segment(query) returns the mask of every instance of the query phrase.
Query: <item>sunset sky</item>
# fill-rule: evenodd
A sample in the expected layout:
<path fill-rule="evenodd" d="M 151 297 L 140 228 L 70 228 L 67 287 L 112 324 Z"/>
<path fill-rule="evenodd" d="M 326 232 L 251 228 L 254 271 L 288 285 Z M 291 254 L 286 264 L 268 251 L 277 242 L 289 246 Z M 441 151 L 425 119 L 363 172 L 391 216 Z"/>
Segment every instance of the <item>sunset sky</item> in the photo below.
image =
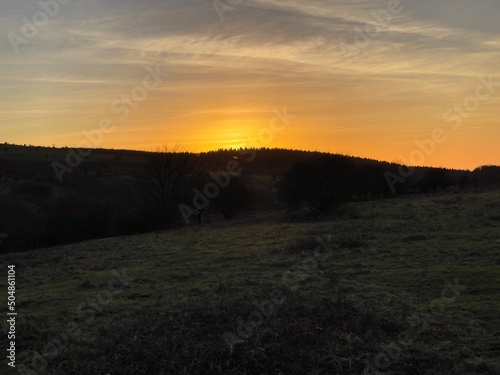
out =
<path fill-rule="evenodd" d="M 246 146 L 280 147 L 343 153 L 382 160 L 459 168 L 472 168 L 486 164 L 500 164 L 500 0 L 324 0 L 105 0 L 42 0 L 45 10 L 34 0 L 1 0 L 0 12 L 0 142 L 75 147 L 85 140 L 84 131 L 93 132 L 104 118 L 113 121 L 114 129 L 104 135 L 99 147 L 150 150 L 160 145 L 181 145 L 193 151 Z M 420 150 L 415 143 L 431 137 L 435 129 L 443 129 L 444 141 L 433 145 L 423 157 L 410 159 Z M 268 134 L 276 111 L 285 108 L 290 116 L 281 131 L 273 133 L 272 139 L 258 139 L 258 134 Z M 157 87 L 143 88 L 148 69 L 169 73 Z M 35 22 L 35 30 L 26 21 Z"/>

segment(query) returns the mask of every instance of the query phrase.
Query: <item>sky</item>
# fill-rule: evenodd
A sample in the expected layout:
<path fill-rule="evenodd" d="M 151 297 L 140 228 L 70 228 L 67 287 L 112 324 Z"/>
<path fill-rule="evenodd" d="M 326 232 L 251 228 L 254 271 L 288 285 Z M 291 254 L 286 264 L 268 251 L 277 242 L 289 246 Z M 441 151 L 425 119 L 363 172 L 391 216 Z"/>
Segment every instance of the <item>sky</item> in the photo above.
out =
<path fill-rule="evenodd" d="M 500 138 L 500 2 L 496 0 L 205 0 L 2 0 L 0 6 L 0 142 L 23 144 L 151 150 L 163 145 L 178 145 L 195 152 L 234 147 L 277 147 L 331 152 L 410 164 L 472 169 L 481 165 L 500 164 L 499 142 Z"/>

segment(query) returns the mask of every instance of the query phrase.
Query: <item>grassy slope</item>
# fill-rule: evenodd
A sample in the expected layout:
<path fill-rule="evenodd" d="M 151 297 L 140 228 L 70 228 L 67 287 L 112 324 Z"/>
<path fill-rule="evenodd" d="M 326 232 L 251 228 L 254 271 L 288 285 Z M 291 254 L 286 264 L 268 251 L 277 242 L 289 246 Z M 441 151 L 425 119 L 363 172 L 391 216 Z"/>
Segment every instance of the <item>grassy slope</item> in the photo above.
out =
<path fill-rule="evenodd" d="M 474 368 L 477 373 L 492 373 L 496 370 L 480 361 L 500 357 L 500 294 L 500 190 L 477 193 L 439 194 L 355 203 L 350 206 L 360 217 L 353 219 L 347 217 L 323 222 L 299 223 L 267 222 L 262 218 L 202 226 L 135 236 L 92 241 L 74 245 L 1 256 L 2 264 L 16 264 L 18 280 L 17 293 L 21 340 L 18 345 L 19 352 L 31 349 L 42 351 L 48 332 L 61 332 L 68 322 L 76 322 L 84 332 L 96 332 L 134 311 L 142 312 L 146 306 L 198 301 L 196 297 L 205 293 L 216 294 L 223 290 L 231 291 L 231 296 L 258 295 L 261 286 L 274 285 L 284 289 L 282 274 L 312 254 L 316 236 L 331 237 L 344 244 L 325 261 L 319 263 L 317 271 L 310 269 L 296 293 L 305 299 L 332 294 L 332 276 L 343 293 L 356 302 L 372 301 L 380 311 L 389 311 L 396 315 L 407 316 L 439 297 L 446 280 L 457 281 L 468 288 L 435 317 L 435 322 L 414 345 L 424 354 L 429 342 L 433 345 L 429 350 L 447 356 L 458 351 L 469 360 L 484 364 Z M 112 271 L 123 269 L 135 280 L 100 311 L 89 325 L 78 318 L 77 307 L 88 298 L 96 298 L 113 277 Z M 1 277 L 2 294 L 5 298 L 5 277 Z M 29 356 L 20 355 L 19 364 L 26 362 Z M 440 332 L 452 332 L 450 336 L 439 338 Z M 50 363 L 58 363 L 58 357 Z"/>

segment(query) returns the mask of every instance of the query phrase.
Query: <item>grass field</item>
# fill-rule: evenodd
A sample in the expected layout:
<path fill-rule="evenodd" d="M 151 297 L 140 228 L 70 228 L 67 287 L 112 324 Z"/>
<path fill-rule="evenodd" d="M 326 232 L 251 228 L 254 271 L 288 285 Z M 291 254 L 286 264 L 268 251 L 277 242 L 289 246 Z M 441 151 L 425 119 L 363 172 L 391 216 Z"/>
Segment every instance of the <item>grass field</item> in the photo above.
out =
<path fill-rule="evenodd" d="M 133 236 L 90 241 L 74 245 L 1 255 L 5 276 L 1 280 L 2 293 L 6 301 L 6 264 L 16 265 L 17 286 L 17 369 L 20 373 L 79 374 L 413 374 L 500 374 L 500 195 L 498 191 L 440 193 L 352 203 L 342 207 L 338 215 L 327 221 L 288 222 L 285 216 L 262 214 L 241 218 L 229 224 L 225 222 Z M 6 336 L 6 321 L 2 325 L 2 337 Z"/>

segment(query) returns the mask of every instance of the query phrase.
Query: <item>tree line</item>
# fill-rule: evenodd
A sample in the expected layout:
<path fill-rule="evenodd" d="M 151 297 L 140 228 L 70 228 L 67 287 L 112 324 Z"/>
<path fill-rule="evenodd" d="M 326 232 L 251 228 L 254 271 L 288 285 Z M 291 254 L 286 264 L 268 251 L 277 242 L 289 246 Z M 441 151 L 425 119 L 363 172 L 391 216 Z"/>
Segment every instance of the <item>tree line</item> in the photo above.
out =
<path fill-rule="evenodd" d="M 108 167 L 100 174 L 89 174 L 84 168 L 100 161 L 89 161 L 60 184 L 55 181 L 26 181 L 27 176 L 40 165 L 38 160 L 31 166 L 25 162 L 25 170 L 19 172 L 18 183 L 11 175 L 17 171 L 14 160 L 0 164 L 0 183 L 8 193 L 0 194 L 0 232 L 10 236 L 2 239 L 0 246 L 10 251 L 18 251 L 77 242 L 97 238 L 134 234 L 183 225 L 195 225 L 215 220 L 229 220 L 246 211 L 272 208 L 292 212 L 306 208 L 318 216 L 327 215 L 345 202 L 384 198 L 399 194 L 432 193 L 453 186 L 457 189 L 500 186 L 500 167 L 482 167 L 472 172 L 450 170 L 442 168 L 415 168 L 408 174 L 409 168 L 398 164 L 324 153 L 264 149 L 220 150 L 216 152 L 197 154 L 186 152 L 179 148 L 164 148 L 152 153 L 131 154 L 141 162 L 124 165 L 125 175 L 118 178 L 111 173 L 116 164 L 125 163 L 129 154 L 118 155 L 109 152 Z"/>

